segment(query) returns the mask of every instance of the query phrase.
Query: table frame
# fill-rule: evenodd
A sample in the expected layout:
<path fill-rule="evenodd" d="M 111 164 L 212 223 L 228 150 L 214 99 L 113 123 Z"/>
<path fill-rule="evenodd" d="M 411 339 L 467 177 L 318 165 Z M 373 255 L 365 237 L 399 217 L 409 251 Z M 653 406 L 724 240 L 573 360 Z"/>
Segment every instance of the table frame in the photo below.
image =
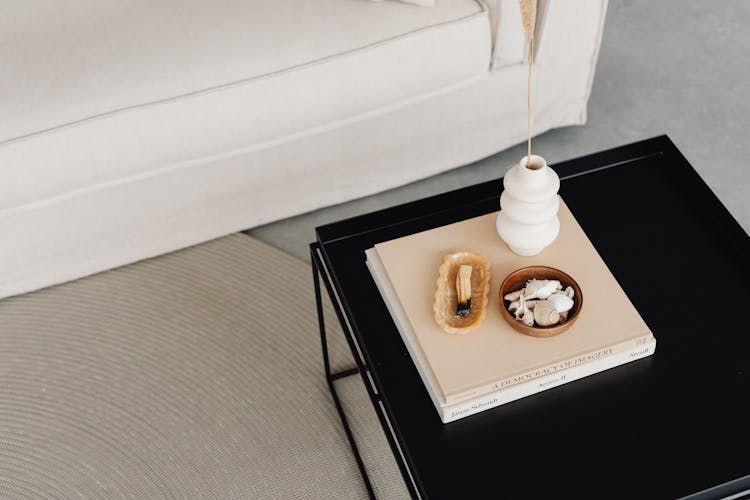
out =
<path fill-rule="evenodd" d="M 497 181 L 490 181 L 478 185 L 350 219 L 315 229 L 318 239 L 310 245 L 310 251 L 318 317 L 325 378 L 369 496 L 375 499 L 375 492 L 335 386 L 337 380 L 359 374 L 411 498 L 426 498 L 427 494 L 418 477 L 411 472 L 414 468 L 397 427 L 393 422 L 392 412 L 372 364 L 356 326 L 347 319 L 350 315 L 347 303 L 339 294 L 337 279 L 334 275 L 324 246 L 326 241 L 358 234 L 360 228 L 375 224 L 387 227 L 404 221 L 420 219 L 428 206 L 436 197 L 464 205 L 459 211 L 462 219 L 484 214 L 497 200 Z M 599 171 L 656 154 L 667 154 L 689 167 L 688 163 L 666 135 L 554 165 L 562 180 Z M 322 293 L 321 281 L 332 303 L 334 311 L 356 367 L 334 373 L 331 368 Z M 685 498 L 717 498 L 750 490 L 750 474 L 693 494 Z M 742 248 L 750 250 L 750 242 L 735 220 L 731 216 L 720 221 L 730 233 L 745 235 L 737 244 Z M 711 194 L 706 199 L 711 209 L 722 215 L 726 210 L 715 195 Z M 477 196 L 471 204 L 462 204 L 460 192 L 470 188 Z M 686 174 L 702 184 L 704 183 L 692 168 Z"/>
<path fill-rule="evenodd" d="M 369 497 L 375 499 L 375 493 L 346 415 L 335 387 L 335 380 L 360 374 L 368 395 L 398 466 L 408 491 L 413 498 L 420 498 L 417 484 L 407 467 L 402 450 L 398 443 L 391 424 L 385 412 L 384 403 L 372 378 L 367 364 L 342 311 L 338 297 L 331 283 L 329 274 L 321 258 L 319 243 L 311 243 L 310 250 L 314 285 L 325 378 L 344 429 Z M 329 356 L 325 320 L 320 283 L 322 281 L 328 294 L 356 367 L 338 372 L 332 372 Z"/>

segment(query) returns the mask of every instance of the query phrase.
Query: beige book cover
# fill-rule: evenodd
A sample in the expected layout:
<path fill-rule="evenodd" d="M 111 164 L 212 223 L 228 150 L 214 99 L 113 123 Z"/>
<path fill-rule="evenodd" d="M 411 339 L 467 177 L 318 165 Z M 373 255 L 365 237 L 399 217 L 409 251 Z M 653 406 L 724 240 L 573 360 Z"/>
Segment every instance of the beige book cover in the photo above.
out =
<path fill-rule="evenodd" d="M 495 227 L 497 212 L 374 245 L 375 250 L 415 336 L 444 402 L 474 396 L 499 382 L 518 375 L 649 335 L 650 331 L 565 204 L 560 203 L 560 233 L 556 241 L 535 257 L 522 257 L 514 254 L 498 236 Z M 580 284 L 584 298 L 584 306 L 577 321 L 567 332 L 555 337 L 544 339 L 525 336 L 512 329 L 500 315 L 498 291 L 503 279 L 514 270 L 531 265 L 546 265 L 566 271 Z M 488 313 L 480 328 L 465 335 L 452 335 L 444 332 L 434 321 L 432 309 L 439 268 L 445 254 L 467 249 L 480 254 L 490 263 L 491 281 Z"/>

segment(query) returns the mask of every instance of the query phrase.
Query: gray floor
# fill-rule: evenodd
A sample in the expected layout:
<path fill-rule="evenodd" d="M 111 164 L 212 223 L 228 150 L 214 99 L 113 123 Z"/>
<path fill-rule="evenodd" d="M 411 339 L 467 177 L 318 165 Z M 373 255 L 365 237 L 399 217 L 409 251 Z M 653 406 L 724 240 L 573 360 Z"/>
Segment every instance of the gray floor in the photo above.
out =
<path fill-rule="evenodd" d="M 667 133 L 744 228 L 750 232 L 750 169 L 746 166 L 747 136 L 750 125 L 750 2 L 745 0 L 708 2 L 704 0 L 610 0 L 604 36 L 591 98 L 588 125 L 555 130 L 542 135 L 535 141 L 534 149 L 552 163 L 661 134 Z M 524 145 L 519 145 L 473 164 L 393 190 L 256 228 L 250 234 L 307 260 L 307 244 L 314 239 L 314 228 L 321 224 L 498 177 L 524 154 Z"/>

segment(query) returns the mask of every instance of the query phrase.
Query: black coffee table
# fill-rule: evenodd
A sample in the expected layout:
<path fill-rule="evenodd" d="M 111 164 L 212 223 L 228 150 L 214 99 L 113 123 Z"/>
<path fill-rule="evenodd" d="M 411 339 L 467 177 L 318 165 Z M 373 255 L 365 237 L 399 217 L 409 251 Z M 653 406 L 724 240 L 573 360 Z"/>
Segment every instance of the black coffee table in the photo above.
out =
<path fill-rule="evenodd" d="M 658 340 L 656 355 L 443 426 L 366 267 L 364 251 L 376 243 L 498 210 L 501 181 L 492 181 L 317 228 L 317 242 L 311 245 L 327 380 L 371 496 L 372 490 L 333 384 L 336 379 L 360 372 L 411 495 L 432 498 L 515 498 L 533 496 L 612 498 L 673 498 L 697 493 L 699 497 L 714 498 L 750 489 L 750 239 L 667 137 L 663 136 L 554 165 L 561 179 L 561 195 Z M 320 280 L 331 297 L 358 369 L 332 375 L 328 361 L 325 330 L 320 304 Z"/>

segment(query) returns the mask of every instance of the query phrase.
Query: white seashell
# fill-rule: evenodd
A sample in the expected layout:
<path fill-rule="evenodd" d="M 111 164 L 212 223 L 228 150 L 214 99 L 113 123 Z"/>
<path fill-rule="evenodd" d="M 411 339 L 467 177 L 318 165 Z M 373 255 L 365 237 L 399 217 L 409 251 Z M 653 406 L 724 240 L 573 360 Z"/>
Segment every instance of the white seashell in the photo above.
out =
<path fill-rule="evenodd" d="M 520 295 L 518 303 L 515 309 L 515 319 L 520 320 L 523 316 L 528 310 L 528 309 L 525 302 L 526 302 L 523 295 Z"/>
<path fill-rule="evenodd" d="M 508 307 L 508 311 L 512 312 L 516 310 L 520 307 L 520 300 L 512 302 Z M 525 304 L 528 309 L 533 310 L 535 304 L 539 301 L 535 300 L 526 300 Z"/>
<path fill-rule="evenodd" d="M 528 281 L 523 295 L 524 295 L 526 299 L 546 299 L 557 290 L 561 290 L 562 286 L 558 280 L 543 280 L 533 279 Z"/>
<path fill-rule="evenodd" d="M 522 294 L 519 298 L 519 306 L 516 312 L 516 319 L 520 320 L 526 324 L 532 326 L 534 322 L 533 313 L 527 306 L 527 302 Z"/>
<path fill-rule="evenodd" d="M 541 300 L 536 305 L 534 311 L 534 319 L 539 326 L 550 326 L 559 323 L 560 319 L 560 314 L 552 303 L 546 300 Z"/>
<path fill-rule="evenodd" d="M 565 289 L 565 293 L 569 298 L 573 299 L 575 294 L 574 289 L 571 287 L 573 286 L 569 286 Z"/>
<path fill-rule="evenodd" d="M 522 322 L 528 326 L 534 326 L 535 316 L 533 312 L 533 311 L 527 308 L 525 313 L 524 314 L 521 319 Z"/>
<path fill-rule="evenodd" d="M 528 307 L 528 301 L 525 300 L 523 294 L 519 298 L 519 302 L 515 314 L 515 318 L 521 321 L 525 324 L 529 326 L 534 326 L 534 314 L 532 310 Z"/>
<path fill-rule="evenodd" d="M 513 302 L 518 301 L 518 300 L 523 293 L 525 289 L 521 289 L 516 291 L 508 293 L 504 297 L 505 300 Z"/>
<path fill-rule="evenodd" d="M 559 313 L 567 312 L 573 307 L 574 303 L 573 299 L 562 293 L 554 293 L 546 300 L 551 303 Z"/>

